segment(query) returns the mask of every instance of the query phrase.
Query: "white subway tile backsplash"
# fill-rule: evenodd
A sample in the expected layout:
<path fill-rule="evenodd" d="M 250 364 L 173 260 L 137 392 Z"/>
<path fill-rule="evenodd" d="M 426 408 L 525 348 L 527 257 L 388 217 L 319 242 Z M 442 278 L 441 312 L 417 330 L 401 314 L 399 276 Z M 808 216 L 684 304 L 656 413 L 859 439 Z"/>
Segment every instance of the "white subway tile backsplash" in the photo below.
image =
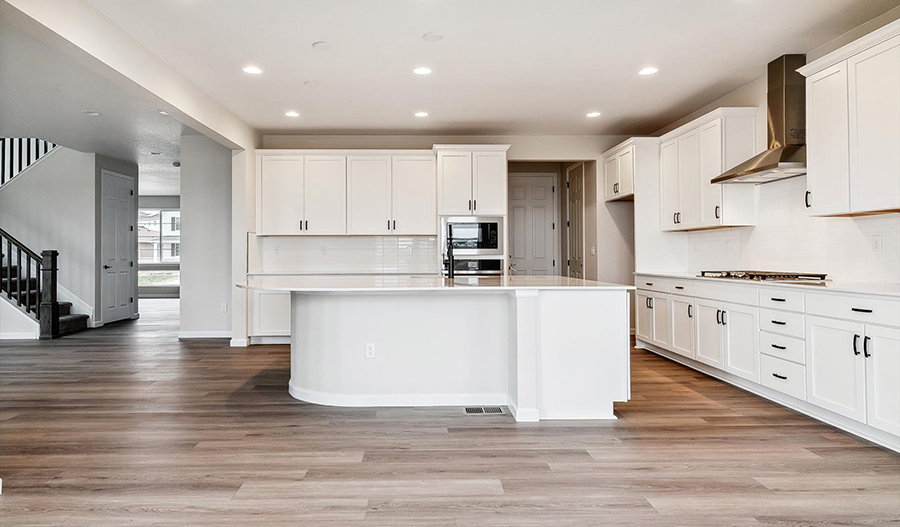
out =
<path fill-rule="evenodd" d="M 259 250 L 259 274 L 361 274 L 374 273 L 405 274 L 438 273 L 436 236 L 328 236 L 304 237 L 272 236 L 257 238 Z"/>
<path fill-rule="evenodd" d="M 900 283 L 900 214 L 895 213 L 869 216 L 824 218 L 809 216 L 803 203 L 806 187 L 806 177 L 797 177 L 760 186 L 757 226 L 750 228 L 740 228 L 693 232 L 688 234 L 690 271 L 725 269 L 748 269 L 827 273 L 829 277 L 838 280 L 885 282 Z M 873 251 L 873 236 L 881 236 L 881 251 Z"/>

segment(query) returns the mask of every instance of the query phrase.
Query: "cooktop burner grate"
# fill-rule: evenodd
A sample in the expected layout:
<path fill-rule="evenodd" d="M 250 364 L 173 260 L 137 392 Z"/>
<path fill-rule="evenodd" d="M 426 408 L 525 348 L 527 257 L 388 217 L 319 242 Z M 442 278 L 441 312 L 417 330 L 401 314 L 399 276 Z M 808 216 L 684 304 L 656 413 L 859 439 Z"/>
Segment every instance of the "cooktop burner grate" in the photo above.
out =
<path fill-rule="evenodd" d="M 744 280 L 767 281 L 824 281 L 827 275 L 815 273 L 796 273 L 784 272 L 762 271 L 753 271 L 737 270 L 735 271 L 701 271 L 700 277 L 705 277 Z"/>

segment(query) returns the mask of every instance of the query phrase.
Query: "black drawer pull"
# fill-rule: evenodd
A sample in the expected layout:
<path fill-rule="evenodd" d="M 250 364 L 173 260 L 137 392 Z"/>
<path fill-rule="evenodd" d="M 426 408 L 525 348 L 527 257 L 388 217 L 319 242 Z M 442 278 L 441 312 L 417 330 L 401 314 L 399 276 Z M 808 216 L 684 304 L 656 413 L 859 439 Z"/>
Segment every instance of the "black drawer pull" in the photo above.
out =
<path fill-rule="evenodd" d="M 675 289 L 679 290 L 683 290 L 685 288 L 682 286 L 675 286 Z"/>
<path fill-rule="evenodd" d="M 771 347 L 777 349 L 782 350 L 786 350 L 786 348 L 787 347 L 774 344 L 771 344 Z"/>
<path fill-rule="evenodd" d="M 786 322 L 774 320 L 772 320 L 771 323 L 774 324 L 783 326 L 786 325 Z"/>
<path fill-rule="evenodd" d="M 783 380 L 787 380 L 787 377 L 776 373 L 773 373 L 772 375 L 777 378 Z"/>
<path fill-rule="evenodd" d="M 647 282 L 647 283 L 644 284 L 648 286 L 653 286 L 653 283 L 651 283 Z"/>
<path fill-rule="evenodd" d="M 772 297 L 771 300 L 777 302 L 785 302 L 786 300 L 787 299 L 779 298 Z"/>
<path fill-rule="evenodd" d="M 873 313 L 873 309 L 855 308 L 856 307 L 850 309 L 854 312 L 863 313 Z"/>

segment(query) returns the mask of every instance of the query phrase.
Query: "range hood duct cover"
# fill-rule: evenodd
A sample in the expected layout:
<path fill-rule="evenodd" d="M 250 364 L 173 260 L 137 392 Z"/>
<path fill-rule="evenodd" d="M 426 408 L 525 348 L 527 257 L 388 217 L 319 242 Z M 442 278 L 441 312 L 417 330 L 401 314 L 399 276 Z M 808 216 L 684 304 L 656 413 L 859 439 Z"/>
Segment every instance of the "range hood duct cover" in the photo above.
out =
<path fill-rule="evenodd" d="M 760 184 L 806 174 L 806 123 L 805 78 L 796 70 L 807 63 L 805 55 L 797 54 L 782 56 L 768 64 L 767 123 L 768 149 L 711 180 L 712 183 L 737 183 Z"/>

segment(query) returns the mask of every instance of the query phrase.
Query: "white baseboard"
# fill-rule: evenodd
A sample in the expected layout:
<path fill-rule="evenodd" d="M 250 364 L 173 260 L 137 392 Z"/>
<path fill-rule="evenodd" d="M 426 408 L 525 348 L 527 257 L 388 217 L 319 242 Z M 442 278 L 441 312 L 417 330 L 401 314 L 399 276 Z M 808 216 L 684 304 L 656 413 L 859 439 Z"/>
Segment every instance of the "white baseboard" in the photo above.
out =
<path fill-rule="evenodd" d="M 638 340 L 638 347 L 644 349 L 722 381 L 741 389 L 823 422 L 827 424 L 894 451 L 900 453 L 900 437 L 894 436 L 870 426 L 837 414 L 802 400 L 790 396 L 718 369 L 682 356 L 648 343 Z"/>
<path fill-rule="evenodd" d="M 179 331 L 178 336 L 179 340 L 189 339 L 201 339 L 224 338 L 231 338 L 231 331 Z"/>
<path fill-rule="evenodd" d="M 249 340 L 250 345 L 269 345 L 278 344 L 278 345 L 291 343 L 291 338 L 288 336 L 251 336 Z"/>
<path fill-rule="evenodd" d="M 540 411 L 536 408 L 519 408 L 511 396 L 507 396 L 507 406 L 511 414 L 517 422 L 540 422 Z"/>
<path fill-rule="evenodd" d="M 482 394 L 344 394 L 328 393 L 300 388 L 289 382 L 289 394 L 296 399 L 306 402 L 328 406 L 347 407 L 419 407 L 442 406 L 499 406 L 506 405 L 508 398 L 506 394 L 488 393 Z"/>
<path fill-rule="evenodd" d="M 250 343 L 249 339 L 243 339 L 231 338 L 230 343 L 230 347 L 248 347 Z"/>
<path fill-rule="evenodd" d="M 33 333 L 27 332 L 0 332 L 0 340 L 35 340 L 39 338 L 38 336 Z"/>
<path fill-rule="evenodd" d="M 57 284 L 57 294 L 59 302 L 68 302 L 72 303 L 71 314 L 84 314 L 89 316 L 88 327 L 93 328 L 103 326 L 100 322 L 95 323 L 95 320 L 93 307 L 60 284 Z"/>

